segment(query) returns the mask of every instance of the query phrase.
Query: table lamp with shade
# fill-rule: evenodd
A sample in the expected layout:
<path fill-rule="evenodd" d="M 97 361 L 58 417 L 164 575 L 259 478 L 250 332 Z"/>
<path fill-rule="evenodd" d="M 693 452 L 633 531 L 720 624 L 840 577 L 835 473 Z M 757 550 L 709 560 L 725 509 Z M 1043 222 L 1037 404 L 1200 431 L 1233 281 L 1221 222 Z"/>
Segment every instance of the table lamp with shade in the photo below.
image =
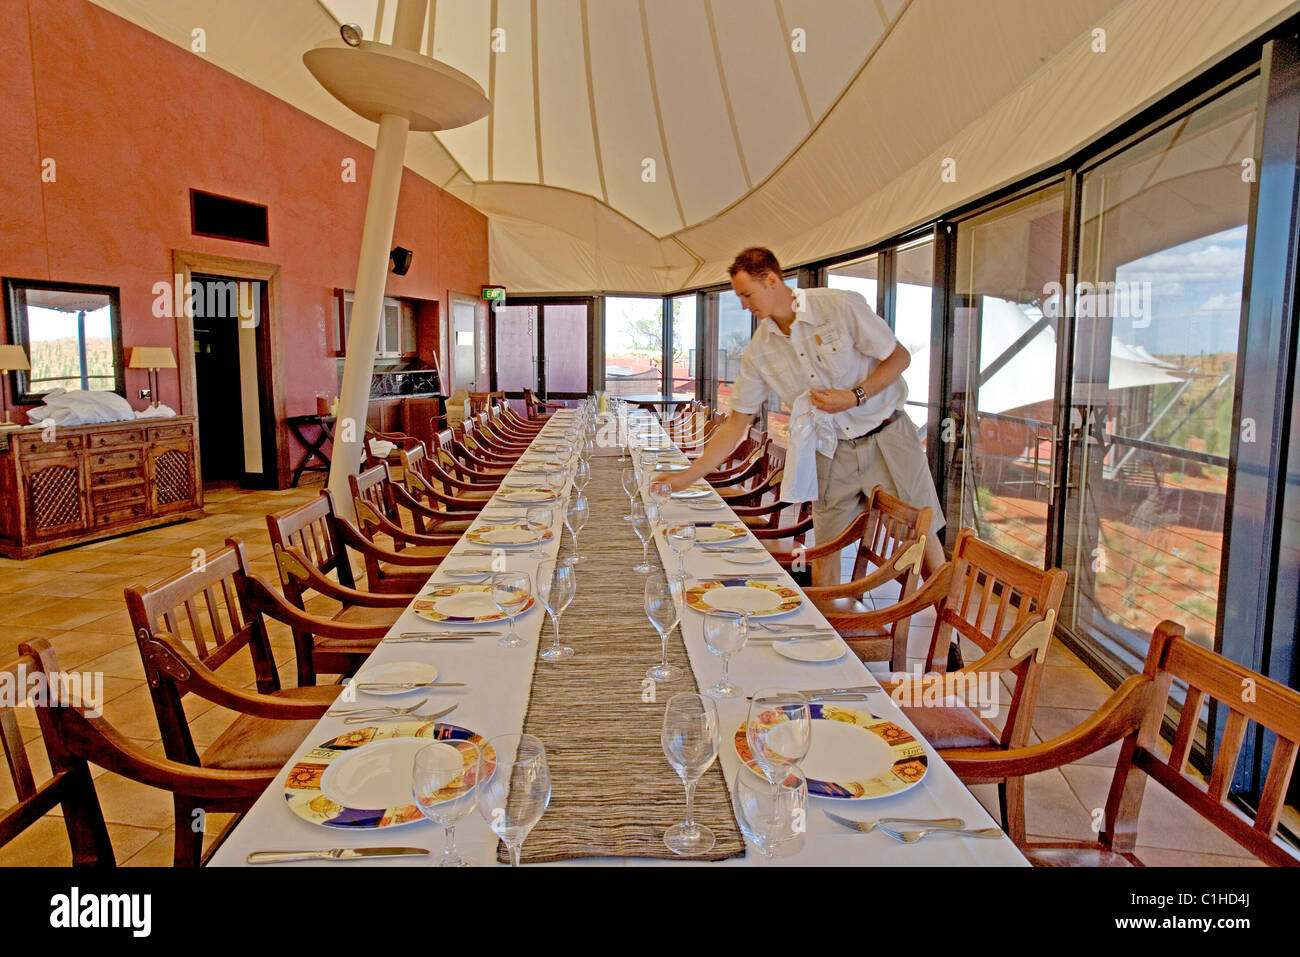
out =
<path fill-rule="evenodd" d="M 159 404 L 157 382 L 157 370 L 162 369 L 172 369 L 177 368 L 173 351 L 170 347 L 132 347 L 128 367 L 134 369 L 149 369 L 151 406 L 156 408 Z"/>
<path fill-rule="evenodd" d="M 0 380 L 11 371 L 28 371 L 30 367 L 27 354 L 21 345 L 0 345 Z M 7 391 L 0 382 L 0 404 L 3 408 L 3 422 L 0 422 L 0 429 L 6 429 L 19 428 L 17 424 L 11 422 L 10 413 L 7 402 Z"/>

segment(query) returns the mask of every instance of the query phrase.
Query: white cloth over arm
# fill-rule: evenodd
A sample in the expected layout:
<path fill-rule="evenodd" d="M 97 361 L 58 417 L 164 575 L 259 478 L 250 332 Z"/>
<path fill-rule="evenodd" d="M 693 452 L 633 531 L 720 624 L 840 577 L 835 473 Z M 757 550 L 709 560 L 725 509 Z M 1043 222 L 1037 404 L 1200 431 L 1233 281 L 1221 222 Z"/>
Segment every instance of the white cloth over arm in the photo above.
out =
<path fill-rule="evenodd" d="M 795 401 L 790 415 L 789 444 L 780 494 L 782 502 L 802 502 L 815 500 L 819 494 L 816 458 L 818 454 L 830 457 L 834 455 L 838 439 L 831 415 L 813 406 L 809 392 L 804 392 Z"/>

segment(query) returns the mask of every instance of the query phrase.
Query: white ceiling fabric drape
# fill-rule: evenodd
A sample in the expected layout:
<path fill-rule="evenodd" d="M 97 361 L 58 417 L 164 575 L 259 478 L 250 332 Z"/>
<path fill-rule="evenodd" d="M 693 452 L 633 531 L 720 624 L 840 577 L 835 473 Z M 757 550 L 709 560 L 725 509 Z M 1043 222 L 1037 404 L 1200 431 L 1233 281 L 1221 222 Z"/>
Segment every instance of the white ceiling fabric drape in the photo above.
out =
<path fill-rule="evenodd" d="M 665 292 L 725 279 L 725 266 L 744 245 L 769 245 L 786 264 L 804 262 L 867 246 L 1059 160 L 1300 8 L 1295 0 L 769 0 L 432 0 L 424 50 L 479 81 L 495 105 L 491 116 L 461 129 L 411 136 L 406 165 L 488 215 L 492 280 L 516 292 Z M 189 49 L 194 27 L 206 30 L 207 59 L 369 145 L 376 129 L 330 98 L 302 67 L 301 52 L 337 34 L 338 22 L 357 22 L 370 40 L 390 36 L 395 0 L 94 0 L 100 5 Z"/>

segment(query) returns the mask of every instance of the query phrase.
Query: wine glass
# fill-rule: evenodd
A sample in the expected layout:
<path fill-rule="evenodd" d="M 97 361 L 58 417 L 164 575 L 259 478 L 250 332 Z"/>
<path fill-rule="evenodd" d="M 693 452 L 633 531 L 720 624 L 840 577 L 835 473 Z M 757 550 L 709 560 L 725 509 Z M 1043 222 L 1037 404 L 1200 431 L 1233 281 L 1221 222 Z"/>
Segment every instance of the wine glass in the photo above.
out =
<path fill-rule="evenodd" d="M 811 714 L 807 698 L 799 692 L 774 689 L 764 689 L 754 693 L 746 723 L 746 738 L 754 761 L 771 784 L 775 785 L 784 780 L 790 769 L 806 758 L 811 742 Z"/>
<path fill-rule="evenodd" d="M 503 615 L 507 615 L 510 622 L 509 631 L 497 643 L 502 647 L 518 647 L 526 644 L 526 640 L 518 634 L 515 628 L 515 617 L 528 603 L 531 597 L 531 582 L 527 573 L 520 571 L 505 571 L 493 574 L 491 581 L 491 593 L 494 602 Z"/>
<path fill-rule="evenodd" d="M 555 509 L 549 505 L 527 507 L 526 514 L 526 523 L 529 528 L 534 530 L 538 536 L 538 540 L 531 552 L 532 558 L 540 558 L 544 557 L 543 547 L 545 535 L 553 527 L 555 516 Z"/>
<path fill-rule="evenodd" d="M 483 755 L 479 746 L 473 741 L 460 741 L 454 746 L 441 743 L 430 744 L 416 752 L 413 765 L 412 792 L 415 804 L 427 819 L 443 827 L 446 843 L 439 867 L 454 867 L 469 866 L 472 862 L 460 856 L 455 845 L 455 826 L 477 806 L 480 780 L 483 770 Z"/>
<path fill-rule="evenodd" d="M 656 681 L 667 681 L 679 676 L 680 669 L 669 664 L 666 659 L 668 638 L 672 630 L 679 624 L 680 614 L 676 599 L 681 595 L 681 582 L 671 580 L 663 582 L 652 579 L 646 581 L 645 592 L 645 607 L 648 618 L 661 637 L 661 662 L 647 670 L 646 676 Z"/>
<path fill-rule="evenodd" d="M 566 511 L 565 522 L 573 538 L 574 552 L 572 558 L 574 562 L 586 562 L 586 557 L 580 553 L 578 539 L 579 533 L 584 526 L 589 516 L 589 506 L 588 499 L 580 492 Z"/>
<path fill-rule="evenodd" d="M 558 661 L 571 657 L 574 653 L 574 648 L 560 645 L 560 618 L 573 599 L 576 593 L 576 573 L 573 565 L 548 563 L 538 570 L 538 596 L 552 620 L 554 629 L 554 638 L 553 645 L 538 656 L 547 661 Z"/>
<path fill-rule="evenodd" d="M 580 460 L 580 461 L 575 471 L 574 480 L 576 486 L 580 492 L 584 491 L 591 478 L 591 468 L 588 460 Z"/>
<path fill-rule="evenodd" d="M 722 658 L 724 669 L 721 678 L 704 692 L 713 698 L 732 698 L 740 695 L 741 689 L 729 681 L 729 662 L 732 656 L 744 648 L 748 634 L 748 615 L 728 612 L 708 611 L 705 615 L 703 632 L 706 646 L 714 654 Z"/>
<path fill-rule="evenodd" d="M 655 478 L 655 473 L 649 473 L 648 490 L 651 500 L 658 506 L 661 512 L 666 508 L 671 499 L 671 489 L 666 479 Z"/>
<path fill-rule="evenodd" d="M 480 785 L 478 810 L 489 826 L 506 845 L 509 850 L 512 868 L 518 866 L 523 842 L 547 808 L 550 799 L 551 785 L 550 772 L 543 743 L 534 736 L 526 734 L 509 734 L 493 738 L 486 744 L 495 751 L 496 766 L 492 777 Z"/>
<path fill-rule="evenodd" d="M 677 577 L 684 581 L 686 577 L 684 565 L 684 555 L 694 546 L 696 539 L 696 526 L 692 523 L 683 523 L 670 526 L 667 535 L 667 542 L 671 550 L 677 555 L 678 561 Z"/>
<path fill-rule="evenodd" d="M 661 528 L 662 514 L 659 506 L 653 502 L 648 502 L 644 504 L 644 508 L 652 537 Z"/>
<path fill-rule="evenodd" d="M 547 472 L 545 476 L 546 485 L 557 501 L 565 488 L 568 479 L 567 472 L 563 467 L 559 467 Z"/>
<path fill-rule="evenodd" d="M 624 468 L 622 471 L 621 482 L 622 486 L 631 503 L 636 498 L 638 487 L 637 473 L 635 468 Z M 629 514 L 624 516 L 625 520 L 631 520 L 633 515 Z"/>
<path fill-rule="evenodd" d="M 652 570 L 652 566 L 648 563 L 647 549 L 648 543 L 653 534 L 653 530 L 646 513 L 646 508 L 639 499 L 633 499 L 632 504 L 632 519 L 633 529 L 643 547 L 642 561 L 632 569 L 638 573 L 647 574 Z"/>
<path fill-rule="evenodd" d="M 732 793 L 737 821 L 744 835 L 759 851 L 764 858 L 769 860 L 779 853 L 784 854 L 796 852 L 801 846 L 806 823 L 808 790 L 806 778 L 798 768 L 790 768 L 782 782 L 775 786 L 743 771 L 738 771 L 733 784 Z"/>
<path fill-rule="evenodd" d="M 715 704 L 708 697 L 692 692 L 675 694 L 666 705 L 661 735 L 662 747 L 669 762 L 679 775 L 685 786 L 687 809 L 685 822 L 672 825 L 665 833 L 664 844 L 675 853 L 684 856 L 695 856 L 708 852 L 715 845 L 715 835 L 709 827 L 694 821 L 694 795 L 698 780 L 717 758 L 719 743 L 719 721 Z"/>

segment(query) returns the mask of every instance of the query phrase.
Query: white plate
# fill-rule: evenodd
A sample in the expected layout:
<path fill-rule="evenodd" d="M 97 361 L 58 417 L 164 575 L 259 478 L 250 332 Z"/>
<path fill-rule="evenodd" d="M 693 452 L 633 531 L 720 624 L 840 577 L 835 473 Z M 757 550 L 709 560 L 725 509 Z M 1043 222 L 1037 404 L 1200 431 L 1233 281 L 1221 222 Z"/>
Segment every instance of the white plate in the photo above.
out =
<path fill-rule="evenodd" d="M 794 660 L 806 662 L 827 662 L 839 660 L 847 652 L 847 647 L 843 641 L 836 639 L 776 641 L 771 646 L 781 655 Z"/>
<path fill-rule="evenodd" d="M 685 463 L 661 463 L 655 466 L 654 472 L 678 472 L 686 470 L 690 466 Z"/>
<path fill-rule="evenodd" d="M 807 756 L 799 766 L 807 777 L 823 781 L 845 781 L 862 780 L 879 777 L 888 773 L 898 757 L 885 740 L 877 734 L 856 725 L 834 720 L 815 720 L 810 723 L 812 728 L 811 743 Z"/>
<path fill-rule="evenodd" d="M 501 501 L 519 504 L 542 504 L 551 502 L 555 500 L 555 496 L 550 490 L 532 489 L 519 489 L 519 490 L 501 492 L 499 496 Z"/>
<path fill-rule="evenodd" d="M 712 589 L 704 593 L 703 601 L 711 607 L 726 611 L 747 611 L 753 614 L 770 614 L 779 609 L 781 598 L 773 592 L 745 585 Z"/>
<path fill-rule="evenodd" d="M 478 544 L 508 547 L 514 546 L 535 545 L 539 540 L 537 533 L 530 529 L 507 527 L 503 528 L 487 526 L 475 532 L 476 537 L 473 541 Z"/>
<path fill-rule="evenodd" d="M 400 661 L 366 667 L 357 674 L 354 680 L 357 684 L 370 682 L 399 683 L 413 682 L 426 683 L 436 680 L 438 673 L 437 668 L 427 663 L 408 661 Z M 367 691 L 363 693 L 384 696 L 405 694 L 410 692 L 397 689 Z M 387 807 L 395 805 L 349 805 L 345 802 L 339 801 L 346 806 L 369 807 Z"/>
<path fill-rule="evenodd" d="M 689 488 L 671 493 L 671 498 L 678 500 L 686 500 L 704 498 L 712 495 L 714 490 L 707 488 Z"/>
<path fill-rule="evenodd" d="M 495 572 L 491 560 L 484 559 L 480 560 L 458 561 L 450 565 L 445 559 L 441 567 L 448 577 L 457 578 L 475 578 Z"/>
<path fill-rule="evenodd" d="M 320 790 L 326 798 L 346 808 L 369 809 L 385 809 L 409 805 L 412 800 L 412 771 L 416 753 L 426 748 L 446 749 L 443 757 L 448 769 L 448 782 L 454 779 L 462 766 L 461 754 L 454 747 L 422 737 L 399 737 L 372 742 L 334 760 L 321 775 Z"/>
<path fill-rule="evenodd" d="M 741 554 L 729 555 L 718 555 L 724 562 L 745 565 L 754 565 L 766 563 L 770 560 L 770 553 L 746 555 Z"/>
<path fill-rule="evenodd" d="M 696 545 L 733 545 L 747 538 L 748 534 L 744 527 L 730 528 L 721 527 L 717 524 L 695 525 Z M 733 523 L 739 527 L 741 523 Z"/>

